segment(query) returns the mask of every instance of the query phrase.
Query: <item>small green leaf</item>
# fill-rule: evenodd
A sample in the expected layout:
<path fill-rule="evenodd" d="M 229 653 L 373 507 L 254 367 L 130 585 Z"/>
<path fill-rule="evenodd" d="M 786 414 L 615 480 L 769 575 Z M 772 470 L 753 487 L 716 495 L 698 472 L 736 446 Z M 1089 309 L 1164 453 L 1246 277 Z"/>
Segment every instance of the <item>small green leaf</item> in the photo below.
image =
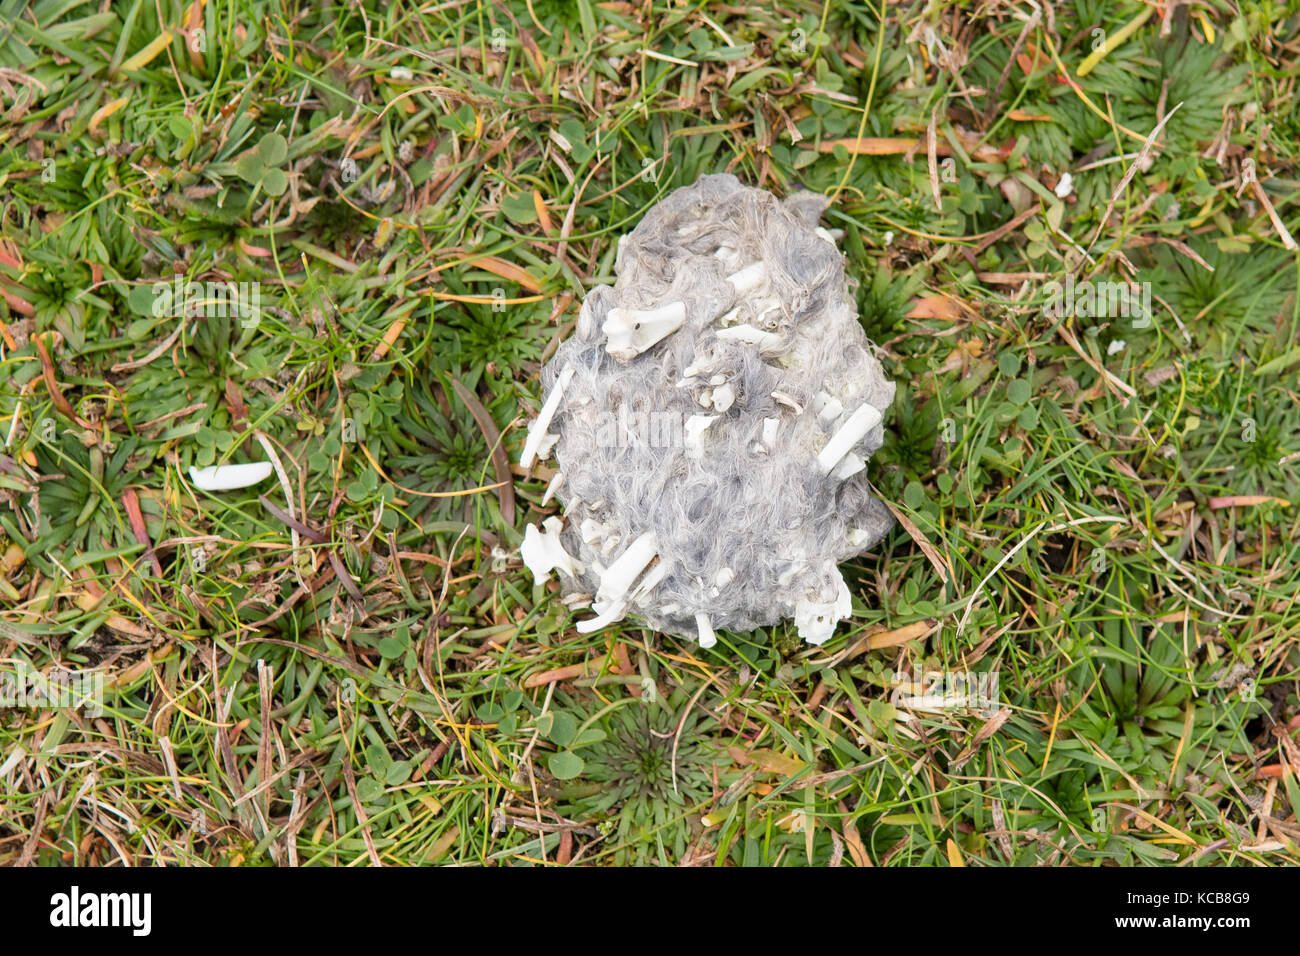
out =
<path fill-rule="evenodd" d="M 568 746 L 573 739 L 577 731 L 577 719 L 571 714 L 563 710 L 554 712 L 552 724 L 545 736 L 553 743 L 562 747 Z"/>
<path fill-rule="evenodd" d="M 1007 396 L 1010 401 L 1017 405 L 1023 406 L 1029 401 L 1032 396 L 1032 388 L 1029 382 L 1024 379 L 1016 379 L 1009 383 L 1007 389 Z"/>
<path fill-rule="evenodd" d="M 501 201 L 500 208 L 507 218 L 519 225 L 528 225 L 537 222 L 537 212 L 531 196 L 523 193 L 518 193 L 505 196 Z"/>
<path fill-rule="evenodd" d="M 919 482 L 911 481 L 906 486 L 903 494 L 904 502 L 908 508 L 915 511 L 921 508 L 925 501 L 925 492 L 923 487 Z"/>
<path fill-rule="evenodd" d="M 553 776 L 561 780 L 567 780 L 578 776 L 584 768 L 584 762 L 582 758 L 573 752 L 565 750 L 558 752 L 550 757 L 548 763 L 548 768 Z"/>
<path fill-rule="evenodd" d="M 369 777 L 364 777 L 357 781 L 356 786 L 357 797 L 360 802 L 365 803 L 372 802 L 381 796 L 383 792 L 383 785 L 376 779 Z"/>
<path fill-rule="evenodd" d="M 263 190 L 274 198 L 283 194 L 287 188 L 287 177 L 281 169 L 272 168 L 266 170 L 261 181 Z"/>
<path fill-rule="evenodd" d="M 255 152 L 249 152 L 239 157 L 235 163 L 236 174 L 247 183 L 255 185 L 261 181 L 264 170 L 264 164 L 262 158 Z"/>
<path fill-rule="evenodd" d="M 261 140 L 258 147 L 258 152 L 266 166 L 271 167 L 278 166 L 287 158 L 288 144 L 284 137 L 278 133 L 271 132 L 265 135 Z"/>
<path fill-rule="evenodd" d="M 574 749 L 596 743 L 606 739 L 607 735 L 603 730 L 597 727 L 590 727 L 575 736 L 569 746 Z"/>

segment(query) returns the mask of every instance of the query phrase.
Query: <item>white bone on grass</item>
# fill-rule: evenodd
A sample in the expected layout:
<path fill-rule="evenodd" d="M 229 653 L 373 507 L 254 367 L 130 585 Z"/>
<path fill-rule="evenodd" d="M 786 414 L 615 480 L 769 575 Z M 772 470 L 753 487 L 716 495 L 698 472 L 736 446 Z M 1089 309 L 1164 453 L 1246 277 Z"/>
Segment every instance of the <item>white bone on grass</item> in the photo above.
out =
<path fill-rule="evenodd" d="M 254 462 L 256 463 L 219 465 L 200 468 L 191 468 L 189 473 L 191 481 L 196 488 L 206 491 L 221 491 L 242 489 L 259 483 L 269 477 L 273 472 L 272 462 Z"/>

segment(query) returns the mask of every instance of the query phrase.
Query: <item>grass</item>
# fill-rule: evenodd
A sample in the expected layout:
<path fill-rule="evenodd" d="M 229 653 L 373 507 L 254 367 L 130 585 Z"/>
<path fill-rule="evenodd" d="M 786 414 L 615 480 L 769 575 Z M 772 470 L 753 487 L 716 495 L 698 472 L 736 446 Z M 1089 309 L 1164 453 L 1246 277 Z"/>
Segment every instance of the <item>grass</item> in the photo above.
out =
<path fill-rule="evenodd" d="M 1296 4 L 1212 1 L 1155 10 L 1136 3 L 783 5 L 771 9 L 651 2 L 362 3 L 8 0 L 0 32 L 0 429 L 0 671 L 97 670 L 104 678 L 104 712 L 31 706 L 0 710 L 0 863 L 136 864 L 1275 865 L 1300 863 L 1300 647 L 1297 211 L 1300 122 L 1292 101 L 1300 19 Z M 846 566 L 855 615 L 824 648 L 801 646 L 792 629 L 721 635 L 713 651 L 625 624 L 583 637 L 551 586 L 536 586 L 515 555 L 524 525 L 542 518 L 547 469 L 512 468 L 538 397 L 537 374 L 592 286 L 612 281 L 617 238 L 669 190 L 724 169 L 780 195 L 801 187 L 831 194 L 863 322 L 900 390 L 870 475 L 901 521 L 880 546 Z M 1149 282 L 1150 319 L 1044 310 L 1049 282 Z M 256 488 L 212 494 L 194 488 L 190 467 L 267 459 L 276 473 Z M 184 283 L 256 283 L 257 303 L 184 315 Z M 992 706 L 970 706 L 968 673 L 997 681 Z M 180 276 L 178 309 L 154 306 Z M 949 692 L 927 710 L 915 691 Z"/>

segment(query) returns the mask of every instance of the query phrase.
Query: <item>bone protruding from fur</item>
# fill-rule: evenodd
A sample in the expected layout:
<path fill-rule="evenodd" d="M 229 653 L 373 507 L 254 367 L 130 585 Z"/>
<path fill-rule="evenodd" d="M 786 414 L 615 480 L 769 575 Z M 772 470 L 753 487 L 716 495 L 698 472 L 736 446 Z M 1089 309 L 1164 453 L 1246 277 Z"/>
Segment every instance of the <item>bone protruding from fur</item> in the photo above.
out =
<path fill-rule="evenodd" d="M 749 324 L 740 324 L 719 329 L 716 333 L 717 338 L 724 341 L 734 341 L 749 345 L 753 345 L 759 348 L 760 353 L 773 351 L 780 347 L 782 340 L 780 335 L 757 328 Z"/>
<path fill-rule="evenodd" d="M 547 505 L 558 489 L 563 483 L 565 476 L 563 471 L 557 471 L 548 484 L 541 503 L 543 507 Z"/>
<path fill-rule="evenodd" d="M 715 646 L 717 642 L 716 636 L 712 627 L 710 619 L 707 613 L 700 612 L 695 615 L 696 620 L 699 646 L 706 649 Z"/>
<path fill-rule="evenodd" d="M 699 458 L 702 454 L 703 448 L 702 437 L 705 431 L 719 416 L 713 415 L 709 416 L 693 415 L 688 418 L 685 423 L 683 440 L 685 453 L 689 458 Z"/>
<path fill-rule="evenodd" d="M 629 592 L 634 581 L 647 567 L 657 554 L 658 544 L 655 532 L 644 532 L 631 542 L 623 554 L 608 567 L 602 575 L 596 599 L 600 604 L 607 605 L 623 601 Z"/>
<path fill-rule="evenodd" d="M 553 570 L 558 570 L 571 578 L 576 578 L 581 572 L 581 565 L 565 550 L 559 538 L 564 523 L 558 517 L 552 516 L 543 521 L 541 530 L 535 525 L 530 524 L 525 529 L 524 539 L 520 548 L 520 556 L 537 583 L 543 581 Z"/>
<path fill-rule="evenodd" d="M 852 448 L 874 428 L 882 422 L 881 412 L 867 402 L 857 408 L 831 437 L 818 456 L 818 465 L 823 474 L 828 474 Z"/>
<path fill-rule="evenodd" d="M 836 595 L 829 603 L 803 598 L 796 603 L 794 618 L 800 637 L 809 643 L 816 645 L 822 644 L 832 636 L 839 621 L 850 616 L 852 609 L 851 595 L 838 569 L 834 569 L 832 577 Z"/>
<path fill-rule="evenodd" d="M 711 400 L 714 410 L 718 412 L 724 412 L 731 407 L 735 400 L 735 392 L 733 387 L 729 384 L 722 384 L 712 390 Z"/>
<path fill-rule="evenodd" d="M 626 602 L 620 602 L 613 605 L 603 607 L 603 611 L 599 609 L 597 617 L 577 622 L 574 628 L 581 634 L 588 634 L 622 620 L 625 616 L 628 610 Z M 595 601 L 592 605 L 593 610 L 597 609 L 598 605 Z"/>
<path fill-rule="evenodd" d="M 653 532 L 646 532 L 636 538 L 618 559 L 600 573 L 600 585 L 591 606 L 598 617 L 577 623 L 576 628 L 580 633 L 589 633 L 623 619 L 632 603 L 661 580 L 668 567 L 661 562 L 662 571 L 648 575 L 636 592 L 632 591 L 633 582 L 644 572 L 656 556 L 658 548 L 657 538 Z"/>
<path fill-rule="evenodd" d="M 520 460 L 521 468 L 530 468 L 538 456 L 540 447 L 545 443 L 553 447 L 555 439 L 548 440 L 547 431 L 560 405 L 565 390 L 575 374 L 575 369 L 569 365 L 560 374 L 537 417 L 530 426 Z"/>
<path fill-rule="evenodd" d="M 745 296 L 760 288 L 768 280 L 768 270 L 765 262 L 760 261 L 750 265 L 727 277 L 727 282 L 731 284 L 737 296 Z"/>
<path fill-rule="evenodd" d="M 610 310 L 601 330 L 607 335 L 606 349 L 613 357 L 626 361 L 634 358 L 680 328 L 685 321 L 687 313 L 685 303 L 681 301 L 676 301 L 656 309 L 642 310 L 615 308 Z"/>
<path fill-rule="evenodd" d="M 636 586 L 632 594 L 632 602 L 639 607 L 646 607 L 650 599 L 650 592 L 666 577 L 672 566 L 670 562 L 660 559 L 650 569 L 646 571 L 641 580 Z"/>
<path fill-rule="evenodd" d="M 840 401 L 824 391 L 818 391 L 814 401 L 813 406 L 822 424 L 828 424 L 838 419 L 843 414 L 843 406 Z"/>

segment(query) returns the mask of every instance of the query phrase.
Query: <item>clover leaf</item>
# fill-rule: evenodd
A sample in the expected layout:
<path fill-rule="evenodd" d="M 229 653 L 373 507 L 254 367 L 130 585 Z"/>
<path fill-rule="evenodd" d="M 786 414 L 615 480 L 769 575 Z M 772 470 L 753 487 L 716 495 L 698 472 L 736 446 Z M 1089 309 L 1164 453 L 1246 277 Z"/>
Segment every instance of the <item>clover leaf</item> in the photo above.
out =
<path fill-rule="evenodd" d="M 274 197 L 284 194 L 288 184 L 287 175 L 278 167 L 287 159 L 288 143 L 282 135 L 272 132 L 263 136 L 256 148 L 239 157 L 235 164 L 235 171 L 240 178 Z"/>

